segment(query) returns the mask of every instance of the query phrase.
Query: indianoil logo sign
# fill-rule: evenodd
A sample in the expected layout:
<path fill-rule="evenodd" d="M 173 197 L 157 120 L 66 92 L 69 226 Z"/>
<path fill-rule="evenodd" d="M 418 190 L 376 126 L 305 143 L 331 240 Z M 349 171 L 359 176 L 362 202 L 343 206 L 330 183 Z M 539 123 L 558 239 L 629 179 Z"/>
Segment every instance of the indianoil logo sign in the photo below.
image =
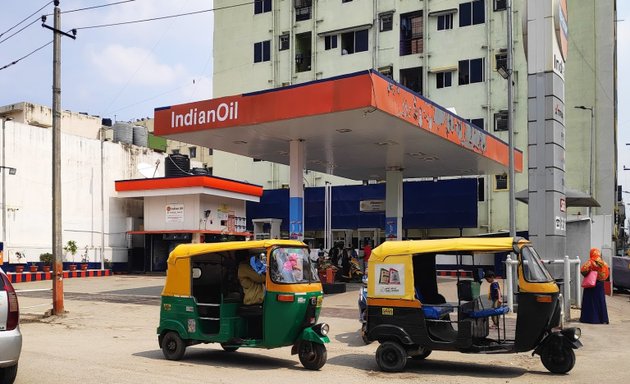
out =
<path fill-rule="evenodd" d="M 207 100 L 184 104 L 165 107 L 155 109 L 155 131 L 157 135 L 178 132 L 187 132 L 234 126 L 242 119 L 240 110 L 244 99 L 240 96 L 228 97 L 212 100 Z"/>
<path fill-rule="evenodd" d="M 174 128 L 210 125 L 217 122 L 224 122 L 230 120 L 234 120 L 238 119 L 238 101 L 234 101 L 229 103 L 223 102 L 219 104 L 214 108 L 207 109 L 191 108 L 188 111 L 179 113 L 171 109 L 171 127 Z"/>

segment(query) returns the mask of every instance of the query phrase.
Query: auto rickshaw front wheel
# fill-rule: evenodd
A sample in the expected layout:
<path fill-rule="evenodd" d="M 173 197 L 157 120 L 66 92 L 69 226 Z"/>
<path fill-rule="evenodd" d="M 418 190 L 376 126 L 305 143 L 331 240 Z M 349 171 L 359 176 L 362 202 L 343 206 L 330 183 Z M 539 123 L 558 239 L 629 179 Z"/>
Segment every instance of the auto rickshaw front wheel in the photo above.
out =
<path fill-rule="evenodd" d="M 376 360 L 379 367 L 382 371 L 389 372 L 401 372 L 405 367 L 408 356 L 406 351 L 399 343 L 390 341 L 385 341 L 377 348 L 376 355 Z"/>
<path fill-rule="evenodd" d="M 308 341 L 302 341 L 299 346 L 298 355 L 300 361 L 305 368 L 311 370 L 319 370 L 326 362 L 327 358 L 327 354 L 326 347 L 322 344 L 312 342 Z"/>
<path fill-rule="evenodd" d="M 162 340 L 162 350 L 164 355 L 166 359 L 171 360 L 181 360 L 185 352 L 186 345 L 177 332 L 169 331 L 164 336 Z"/>
<path fill-rule="evenodd" d="M 230 345 L 225 343 L 221 343 L 221 345 L 222 349 L 226 352 L 234 352 L 239 349 L 239 346 Z"/>
<path fill-rule="evenodd" d="M 574 367 L 576 359 L 575 354 L 572 348 L 567 346 L 560 348 L 555 348 L 548 346 L 541 351 L 541 360 L 546 369 L 553 373 L 562 374 L 569 372 Z"/>
<path fill-rule="evenodd" d="M 367 323 L 363 323 L 362 325 L 361 332 L 360 330 L 361 337 L 364 343 L 364 344 L 368 345 L 373 341 L 368 338 L 367 325 Z"/>

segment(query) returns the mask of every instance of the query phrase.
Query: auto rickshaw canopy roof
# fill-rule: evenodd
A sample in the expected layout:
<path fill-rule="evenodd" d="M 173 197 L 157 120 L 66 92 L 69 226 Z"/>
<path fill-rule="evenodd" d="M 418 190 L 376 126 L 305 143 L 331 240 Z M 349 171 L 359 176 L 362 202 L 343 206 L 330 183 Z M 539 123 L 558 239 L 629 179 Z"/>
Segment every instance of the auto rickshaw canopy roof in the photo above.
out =
<path fill-rule="evenodd" d="M 307 246 L 303 242 L 294 240 L 287 240 L 269 239 L 271 240 L 242 241 L 211 243 L 181 244 L 176 247 L 171 253 L 166 264 L 168 265 L 166 279 L 164 288 L 162 292 L 162 296 L 189 296 L 191 293 L 191 266 L 190 259 L 196 256 L 211 253 L 237 251 L 242 250 L 267 248 L 275 246 L 300 247 Z"/>
<path fill-rule="evenodd" d="M 387 241 L 375 248 L 372 252 L 369 259 L 369 263 L 380 262 L 384 262 L 389 256 L 412 256 L 416 254 L 458 252 L 456 251 L 479 253 L 488 253 L 510 251 L 514 249 L 515 242 L 520 247 L 530 242 L 521 238 L 504 237 L 490 238 L 465 238 L 455 238 L 424 240 L 398 241 Z"/>
<path fill-rule="evenodd" d="M 413 258 L 426 256 L 433 257 L 438 253 L 442 254 L 455 252 L 470 253 L 485 253 L 508 252 L 526 245 L 530 242 L 521 238 L 502 237 L 498 238 L 452 238 L 432 240 L 398 241 L 388 241 L 375 248 L 370 256 L 368 266 L 368 300 L 377 299 L 390 300 L 377 302 L 387 306 L 420 306 L 420 301 L 416 299 Z M 548 291 L 557 290 L 557 285 L 549 283 Z"/>

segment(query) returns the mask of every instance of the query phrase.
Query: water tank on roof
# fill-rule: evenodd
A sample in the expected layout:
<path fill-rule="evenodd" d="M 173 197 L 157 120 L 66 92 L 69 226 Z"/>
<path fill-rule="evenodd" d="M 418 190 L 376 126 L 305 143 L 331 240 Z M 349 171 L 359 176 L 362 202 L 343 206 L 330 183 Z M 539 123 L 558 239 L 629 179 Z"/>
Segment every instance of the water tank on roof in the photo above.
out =
<path fill-rule="evenodd" d="M 206 168 L 198 168 L 194 167 L 196 168 L 192 168 L 192 174 L 195 175 L 209 175 L 208 169 Z"/>
<path fill-rule="evenodd" d="M 146 127 L 140 126 L 133 126 L 133 144 L 139 146 L 143 147 L 147 147 L 148 145 L 148 131 Z"/>
<path fill-rule="evenodd" d="M 113 142 L 119 142 L 127 144 L 133 144 L 133 128 L 131 124 L 118 122 L 113 125 Z"/>
<path fill-rule="evenodd" d="M 175 177 L 190 176 L 190 160 L 187 155 L 179 154 L 171 154 L 166 158 L 165 163 L 165 177 Z"/>

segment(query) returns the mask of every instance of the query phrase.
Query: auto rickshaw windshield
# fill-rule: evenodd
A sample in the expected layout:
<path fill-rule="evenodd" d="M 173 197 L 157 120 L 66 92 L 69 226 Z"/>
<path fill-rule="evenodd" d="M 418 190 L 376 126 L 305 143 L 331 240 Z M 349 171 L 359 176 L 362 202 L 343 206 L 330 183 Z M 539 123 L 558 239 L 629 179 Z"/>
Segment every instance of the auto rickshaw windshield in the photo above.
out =
<path fill-rule="evenodd" d="M 534 248 L 530 246 L 524 246 L 521 251 L 522 258 L 523 274 L 524 279 L 529 282 L 550 282 L 554 280 L 542 262 L 539 256 Z"/>
<path fill-rule="evenodd" d="M 319 281 L 315 265 L 310 261 L 308 248 L 298 248 L 278 247 L 273 250 L 270 257 L 270 263 L 269 267 L 271 280 L 275 283 L 296 284 L 315 282 Z"/>

